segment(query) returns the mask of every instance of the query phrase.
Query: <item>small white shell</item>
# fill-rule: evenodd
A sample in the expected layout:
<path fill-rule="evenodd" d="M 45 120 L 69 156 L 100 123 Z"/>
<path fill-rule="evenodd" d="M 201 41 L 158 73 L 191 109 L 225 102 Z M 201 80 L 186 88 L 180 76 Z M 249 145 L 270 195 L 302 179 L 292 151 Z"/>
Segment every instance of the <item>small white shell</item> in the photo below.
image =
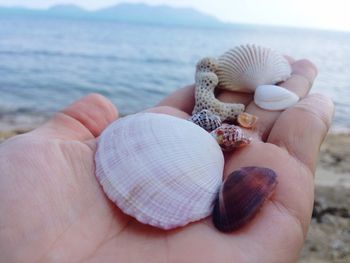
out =
<path fill-rule="evenodd" d="M 263 109 L 270 110 L 283 110 L 292 106 L 299 101 L 299 97 L 294 93 L 286 89 L 279 86 L 273 85 L 260 85 L 256 90 L 254 96 L 254 101 L 256 105 Z"/>
<path fill-rule="evenodd" d="M 141 113 L 115 121 L 104 131 L 99 140 L 95 157 L 96 169 L 96 176 L 102 186 L 105 193 L 124 213 L 135 217 L 138 221 L 164 229 L 169 229 L 185 225 L 189 223 L 209 216 L 212 212 L 213 204 L 222 180 L 224 161 L 223 155 L 219 146 L 209 133 L 197 125 L 186 120 L 163 114 Z"/>
<path fill-rule="evenodd" d="M 291 68 L 289 62 L 281 55 L 275 51 L 268 48 L 252 45 L 241 45 L 223 54 L 219 59 L 218 71 L 216 72 L 219 79 L 219 87 L 227 90 L 243 92 L 254 92 L 257 86 L 261 85 L 274 84 L 288 79 L 291 74 Z"/>

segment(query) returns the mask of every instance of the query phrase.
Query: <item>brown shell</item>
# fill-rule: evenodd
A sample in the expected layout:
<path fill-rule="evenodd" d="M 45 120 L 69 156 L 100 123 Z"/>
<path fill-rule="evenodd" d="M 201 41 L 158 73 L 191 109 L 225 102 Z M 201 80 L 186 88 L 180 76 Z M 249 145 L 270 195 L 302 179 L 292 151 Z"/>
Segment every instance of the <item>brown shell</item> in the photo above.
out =
<path fill-rule="evenodd" d="M 250 114 L 246 112 L 243 112 L 239 114 L 237 118 L 237 123 L 242 127 L 250 129 L 254 127 L 258 119 L 258 117 L 254 115 Z"/>
<path fill-rule="evenodd" d="M 236 148 L 248 145 L 251 141 L 251 138 L 250 138 L 245 134 L 241 128 L 237 126 L 225 123 L 213 131 L 212 130 L 211 134 L 216 140 L 224 152 L 225 151 L 230 151 Z"/>
<path fill-rule="evenodd" d="M 224 232 L 230 232 L 238 229 L 246 224 L 257 214 L 267 198 L 269 198 L 273 193 L 277 184 L 277 176 L 275 172 L 269 168 L 257 167 L 245 167 L 235 171 L 226 178 L 221 187 L 214 205 L 213 216 L 213 223 L 218 230 Z"/>

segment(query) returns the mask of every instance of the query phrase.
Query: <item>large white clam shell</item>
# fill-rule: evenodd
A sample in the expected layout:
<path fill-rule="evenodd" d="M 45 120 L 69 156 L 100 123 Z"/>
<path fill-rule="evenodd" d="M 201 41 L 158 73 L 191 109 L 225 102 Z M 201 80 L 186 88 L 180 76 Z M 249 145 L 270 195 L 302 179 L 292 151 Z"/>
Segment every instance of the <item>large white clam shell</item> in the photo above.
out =
<path fill-rule="evenodd" d="M 219 65 L 216 73 L 219 79 L 219 87 L 227 90 L 243 92 L 253 92 L 260 85 L 275 84 L 279 82 L 287 80 L 291 74 L 291 68 L 289 62 L 281 55 L 277 52 L 271 49 L 259 46 L 251 45 L 241 45 L 223 54 L 219 59 Z"/>
<path fill-rule="evenodd" d="M 123 212 L 134 217 L 140 222 L 164 229 L 169 229 L 185 225 L 189 223 L 209 216 L 212 211 L 212 206 L 221 183 L 224 163 L 223 155 L 219 146 L 209 133 L 192 122 L 164 114 L 146 113 L 140 113 L 115 121 L 105 130 L 99 139 L 97 151 L 95 156 L 96 170 L 96 175 L 106 194 Z"/>
<path fill-rule="evenodd" d="M 294 93 L 282 87 L 274 85 L 260 85 L 256 90 L 254 96 L 254 101 L 256 105 L 263 109 L 270 110 L 283 110 L 288 108 L 292 106 L 299 101 L 299 97 Z"/>

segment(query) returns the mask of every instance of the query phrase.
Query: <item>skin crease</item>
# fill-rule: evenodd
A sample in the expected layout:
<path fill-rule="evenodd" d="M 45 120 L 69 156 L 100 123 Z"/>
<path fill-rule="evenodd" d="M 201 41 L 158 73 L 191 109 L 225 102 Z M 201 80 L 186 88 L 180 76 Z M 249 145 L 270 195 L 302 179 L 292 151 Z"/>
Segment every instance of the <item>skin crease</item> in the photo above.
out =
<path fill-rule="evenodd" d="M 104 97 L 94 94 L 85 97 L 59 113 L 43 126 L 29 133 L 12 138 L 0 145 L 0 262 L 9 262 L 177 262 L 269 262 L 296 262 L 306 235 L 312 212 L 315 162 L 321 144 L 329 128 L 333 112 L 333 105 L 329 98 L 317 94 L 307 95 L 316 74 L 316 69 L 311 62 L 304 60 L 295 61 L 289 57 L 293 70 L 293 77 L 281 85 L 304 97 L 297 105 L 283 112 L 269 112 L 257 108 L 251 100 L 251 95 L 218 91 L 218 97 L 225 101 L 243 101 L 247 106 L 247 111 L 259 117 L 252 144 L 234 152 L 226 154 L 225 175 L 243 166 L 262 166 L 272 168 L 278 175 L 278 183 L 275 194 L 266 202 L 258 215 L 246 226 L 234 233 L 222 234 L 214 228 L 210 218 L 170 231 L 165 231 L 141 224 L 124 214 L 106 198 L 94 175 L 94 154 L 96 147 L 96 138 L 118 115 L 116 108 Z M 186 87 L 163 100 L 158 107 L 150 110 L 187 118 L 193 107 L 193 87 Z"/>

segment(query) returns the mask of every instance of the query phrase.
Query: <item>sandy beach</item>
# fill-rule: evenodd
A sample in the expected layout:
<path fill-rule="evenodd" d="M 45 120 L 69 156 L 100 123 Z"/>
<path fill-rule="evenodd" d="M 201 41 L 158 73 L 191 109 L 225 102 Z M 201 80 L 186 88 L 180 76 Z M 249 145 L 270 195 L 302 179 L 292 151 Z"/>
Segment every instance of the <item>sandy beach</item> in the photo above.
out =
<path fill-rule="evenodd" d="M 315 198 L 313 216 L 307 239 L 300 257 L 299 263 L 324 263 L 328 262 L 345 263 L 350 263 L 350 134 L 329 134 L 326 139 L 321 148 L 316 173 L 316 181 Z"/>
<path fill-rule="evenodd" d="M 316 174 L 315 202 L 314 207 L 313 216 L 306 242 L 300 256 L 299 263 L 324 263 L 329 262 L 346 263 L 350 262 L 350 134 L 329 134 L 321 148 Z M 39 117 L 35 119 L 23 116 L 4 120 L 0 118 L 0 143 L 5 140 L 18 134 L 24 133 L 34 128 L 46 119 Z"/>

